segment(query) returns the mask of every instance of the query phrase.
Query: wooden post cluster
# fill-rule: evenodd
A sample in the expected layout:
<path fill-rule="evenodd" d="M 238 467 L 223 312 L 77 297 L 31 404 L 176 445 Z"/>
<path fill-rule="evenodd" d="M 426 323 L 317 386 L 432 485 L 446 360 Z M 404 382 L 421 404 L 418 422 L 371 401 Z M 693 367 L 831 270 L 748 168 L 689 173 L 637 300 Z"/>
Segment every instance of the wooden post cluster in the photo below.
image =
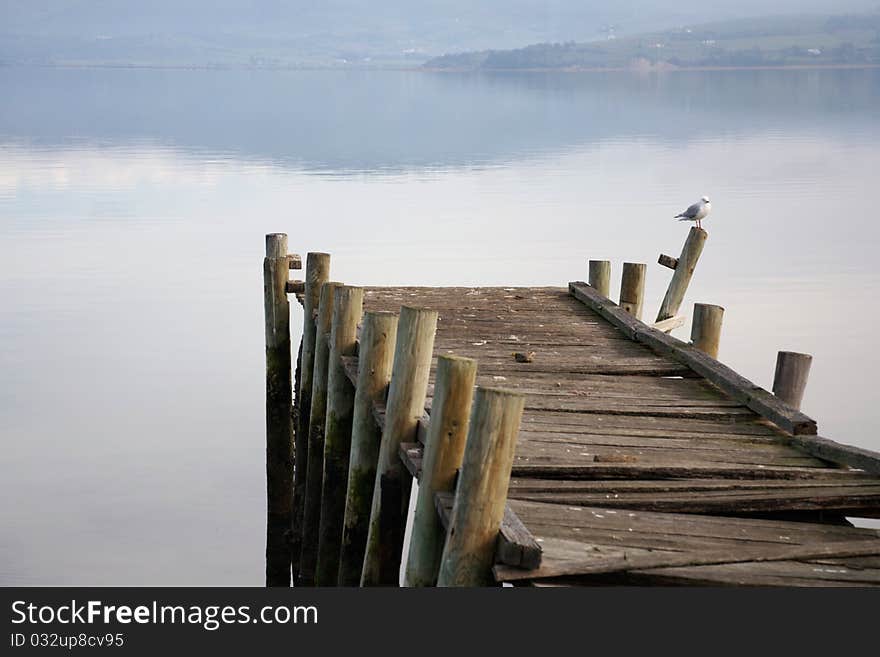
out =
<path fill-rule="evenodd" d="M 286 235 L 269 235 L 264 266 L 267 358 L 267 465 L 269 501 L 267 584 L 289 585 L 291 568 L 299 585 L 397 585 L 412 478 L 400 458 L 401 443 L 417 440 L 425 407 L 438 316 L 437 311 L 403 307 L 400 314 L 363 311 L 364 289 L 329 281 L 329 255 L 309 252 L 302 286 L 287 281 L 287 270 L 301 265 L 288 256 Z M 425 451 L 405 581 L 410 586 L 485 584 L 489 581 L 502 519 L 523 403 L 522 395 L 491 389 L 475 389 L 476 361 L 444 355 L 438 359 L 431 420 L 424 435 Z M 297 370 L 297 410 L 292 415 L 289 309 L 286 294 L 299 293 L 306 312 Z M 447 533 L 435 508 L 436 496 L 457 490 Z M 596 284 L 607 286 L 607 271 Z"/>
<path fill-rule="evenodd" d="M 335 290 L 333 308 L 328 370 L 327 401 L 323 461 L 323 472 L 316 572 L 315 583 L 319 586 L 336 586 L 338 581 L 339 560 L 344 514 L 352 430 L 355 390 L 345 371 L 343 358 L 356 356 L 357 350 L 357 327 L 363 312 L 363 288 L 342 285 Z"/>
<path fill-rule="evenodd" d="M 277 233 L 266 235 L 264 266 L 265 355 L 266 359 L 266 450 L 267 506 L 266 580 L 267 586 L 289 586 L 291 579 L 291 561 L 288 534 L 291 525 L 293 462 L 293 441 L 290 318 L 286 288 L 289 272 L 288 239 L 286 234 Z"/>
<path fill-rule="evenodd" d="M 313 585 L 317 560 L 318 539 L 323 472 L 324 434 L 326 418 L 329 359 L 329 344 L 333 305 L 335 290 L 342 284 L 335 282 L 325 282 L 321 288 L 316 325 L 316 336 L 313 375 L 312 396 L 310 402 L 310 423 L 308 437 L 308 460 L 306 470 L 306 485 L 303 521 L 299 579 L 300 585 Z"/>
<path fill-rule="evenodd" d="M 777 357 L 774 380 L 772 389 L 774 394 L 796 410 L 800 409 L 808 379 L 813 356 L 807 354 L 785 351 L 779 351 Z"/>
<path fill-rule="evenodd" d="M 524 406 L 524 396 L 520 393 L 477 387 L 469 424 L 467 441 L 450 522 L 442 555 L 437 584 L 441 586 L 481 586 L 489 583 L 498 534 L 504 513 L 517 436 Z"/>
<path fill-rule="evenodd" d="M 329 279 L 330 263 L 330 254 L 313 252 L 306 255 L 306 275 L 303 304 L 304 320 L 301 347 L 299 393 L 297 400 L 298 411 L 295 446 L 295 472 L 293 494 L 293 505 L 291 535 L 291 552 L 293 576 L 295 581 L 299 581 L 299 564 L 302 545 L 302 530 L 307 479 L 308 441 L 315 356 L 316 332 L 315 321 L 319 304 L 321 288 Z"/>
<path fill-rule="evenodd" d="M 352 423 L 351 446 L 338 579 L 339 586 L 358 586 L 360 583 L 368 530 L 382 431 L 375 421 L 373 410 L 376 404 L 384 404 L 391 376 L 398 324 L 398 315 L 386 312 L 368 312 L 364 315 L 358 362 L 358 371 Z"/>
<path fill-rule="evenodd" d="M 453 493 L 456 475 L 461 464 L 465 446 L 477 365 L 472 359 L 444 355 L 438 358 L 431 417 L 426 439 L 412 529 L 404 583 L 412 587 L 436 585 L 445 535 L 435 508 L 436 493 Z"/>
<path fill-rule="evenodd" d="M 718 356 L 724 308 L 716 305 L 697 303 L 694 306 L 691 335 L 691 342 L 698 349 L 716 359 Z"/>
<path fill-rule="evenodd" d="M 589 281 L 590 286 L 597 290 L 603 296 L 610 299 L 611 264 L 608 260 L 589 260 Z"/>
<path fill-rule="evenodd" d="M 647 265 L 642 263 L 623 263 L 619 304 L 622 309 L 640 320 L 642 319 L 642 311 L 644 299 L 645 284 Z"/>
<path fill-rule="evenodd" d="M 406 515 L 408 510 L 411 480 L 398 455 L 400 443 L 413 440 L 424 409 L 438 315 L 437 311 L 402 307 L 396 340 L 394 360 L 375 480 L 361 582 L 362 586 L 378 585 L 393 586 L 398 584 Z"/>
<path fill-rule="evenodd" d="M 676 263 L 673 275 L 657 316 L 657 322 L 675 317 L 681 305 L 708 235 L 706 231 L 695 226 L 690 229 L 681 253 Z"/>

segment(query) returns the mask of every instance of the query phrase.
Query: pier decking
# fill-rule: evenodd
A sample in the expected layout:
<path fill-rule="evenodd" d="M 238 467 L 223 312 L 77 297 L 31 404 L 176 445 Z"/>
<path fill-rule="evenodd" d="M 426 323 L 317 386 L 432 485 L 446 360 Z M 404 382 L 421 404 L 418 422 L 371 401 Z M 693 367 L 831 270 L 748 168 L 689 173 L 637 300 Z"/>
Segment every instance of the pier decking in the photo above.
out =
<path fill-rule="evenodd" d="M 337 294 L 331 322 L 329 306 L 319 310 L 316 295 L 329 274 L 323 270 L 303 284 L 289 281 L 284 291 L 297 294 L 306 307 L 306 325 L 293 409 L 297 461 L 292 512 L 294 577 L 301 584 L 337 584 L 374 584 L 395 584 L 402 555 L 402 524 L 410 496 L 409 477 L 422 481 L 422 467 L 431 468 L 433 504 L 417 506 L 416 515 L 430 513 L 440 529 L 418 556 L 437 565 L 406 579 L 418 585 L 436 582 L 445 531 L 444 569 L 457 506 L 494 526 L 489 535 L 490 564 L 465 568 L 490 568 L 493 581 L 539 586 L 623 584 L 837 586 L 880 585 L 880 530 L 853 527 L 846 517 L 880 518 L 880 454 L 819 438 L 815 421 L 694 347 L 644 323 L 583 282 L 560 288 L 435 288 L 413 287 L 356 288 L 356 304 Z M 442 431 L 432 431 L 438 360 L 450 355 L 476 361 L 476 388 L 518 392 L 524 400 L 508 471 L 484 451 L 485 464 L 446 456 L 460 466 L 457 488 L 437 464 L 437 453 L 425 454 L 429 436 L 455 443 L 470 402 L 457 415 L 447 407 Z M 346 311 L 350 319 L 398 312 L 412 307 L 436 319 L 436 333 L 398 337 L 393 378 L 389 356 L 371 355 L 369 371 L 361 371 L 356 339 L 344 340 Z M 394 377 L 407 381 L 424 416 L 402 411 Z M 347 393 L 336 379 L 323 415 L 328 368 L 338 367 L 349 388 Z M 501 481 L 508 495 L 494 517 L 489 511 L 494 481 Z M 369 419 L 357 409 L 370 381 Z M 430 357 L 430 373 L 421 378 L 414 362 Z M 446 576 L 446 583 L 481 581 L 481 573 L 460 580 Z M 306 482 L 318 481 L 308 494 L 296 493 Z M 407 358 L 410 371 L 397 373 L 398 361 Z M 475 403 L 471 424 L 487 410 Z M 365 453 L 372 465 L 358 475 Z M 450 403 L 445 379 L 441 405 Z"/>
<path fill-rule="evenodd" d="M 501 565 L 494 568 L 497 580 L 579 583 L 600 582 L 827 585 L 880 583 L 880 535 L 876 531 L 824 524 L 847 515 L 880 516 L 880 477 L 823 461 L 791 444 L 790 436 L 680 363 L 630 339 L 564 288 L 367 288 L 364 309 L 390 311 L 413 305 L 439 310 L 434 356 L 448 353 L 477 359 L 477 385 L 501 386 L 525 392 L 526 399 L 509 490 L 510 507 L 542 546 L 542 565 L 533 571 Z M 413 442 L 401 451 L 409 470 L 418 476 L 422 446 Z M 712 565 L 653 567 L 665 562 L 659 556 L 711 561 Z M 519 363 L 513 354 L 533 352 L 531 362 Z M 774 515 L 812 522 L 753 519 Z M 821 547 L 820 553 L 789 551 L 804 546 Z M 649 555 L 658 560 L 638 568 L 639 559 Z M 857 543 L 860 553 L 849 557 L 846 549 Z"/>

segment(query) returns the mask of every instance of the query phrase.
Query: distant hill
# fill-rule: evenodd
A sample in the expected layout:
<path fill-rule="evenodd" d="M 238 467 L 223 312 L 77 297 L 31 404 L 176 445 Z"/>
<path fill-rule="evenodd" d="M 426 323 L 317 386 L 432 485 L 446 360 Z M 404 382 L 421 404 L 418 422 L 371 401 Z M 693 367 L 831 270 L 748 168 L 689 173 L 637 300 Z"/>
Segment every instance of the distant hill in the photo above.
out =
<path fill-rule="evenodd" d="M 708 67 L 730 67 L 880 64 L 880 12 L 870 14 L 773 16 L 708 23 L 626 37 L 587 42 L 543 43 L 512 50 L 488 50 L 447 55 L 429 60 L 424 67 L 439 69 L 494 70 L 519 69 L 570 69 Z"/>
<path fill-rule="evenodd" d="M 709 3 L 702 0 L 473 0 L 376 0 L 147 0 L 0 0 L 0 62 L 23 64 L 234 66 L 247 67 L 417 65 L 441 53 L 509 49 L 530 43 L 587 42 L 613 35 L 622 38 L 640 33 L 655 32 L 686 23 L 693 24 L 747 17 L 767 10 L 766 0 L 731 0 Z M 877 7 L 880 0 L 774 0 L 773 11 L 857 12 Z"/>

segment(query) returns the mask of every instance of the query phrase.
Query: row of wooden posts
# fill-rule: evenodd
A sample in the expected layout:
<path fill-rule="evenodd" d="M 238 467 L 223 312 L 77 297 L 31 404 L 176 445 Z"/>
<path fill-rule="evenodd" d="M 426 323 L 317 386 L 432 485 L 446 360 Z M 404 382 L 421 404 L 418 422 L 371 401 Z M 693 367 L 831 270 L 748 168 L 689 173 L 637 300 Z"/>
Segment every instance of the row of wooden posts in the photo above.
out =
<path fill-rule="evenodd" d="M 267 585 L 290 585 L 291 573 L 297 585 L 398 586 L 412 481 L 399 456 L 400 443 L 413 441 L 426 428 L 423 462 L 404 580 L 410 586 L 488 584 L 504 508 L 524 399 L 518 392 L 475 386 L 476 361 L 447 355 L 438 358 L 430 422 L 423 420 L 438 316 L 434 310 L 403 307 L 399 313 L 363 312 L 363 289 L 329 281 L 329 254 L 308 253 L 305 283 L 287 282 L 287 269 L 298 265 L 298 258 L 287 256 L 287 237 L 282 234 L 268 235 L 265 265 L 267 396 L 267 474 L 269 506 L 267 528 Z M 284 418 L 283 408 L 291 409 L 290 341 L 288 292 L 302 290 L 305 319 L 296 385 L 298 414 Z M 435 506 L 436 493 L 454 493 L 456 497 L 447 531 L 442 528 Z M 355 386 L 350 369 L 355 355 L 358 363 Z"/>
<path fill-rule="evenodd" d="M 663 254 L 659 256 L 658 263 L 674 270 L 673 275 L 653 326 L 667 333 L 685 323 L 678 314 L 708 235 L 704 229 L 693 227 L 689 232 L 680 256 L 676 258 Z M 778 351 L 772 392 L 795 409 L 800 409 L 807 382 L 812 361 L 812 355 L 788 351 Z M 695 302 L 691 327 L 691 342 L 698 349 L 714 358 L 718 358 L 724 310 L 721 306 Z M 642 321 L 647 266 L 643 263 L 623 263 L 619 301 L 620 308 Z M 606 260 L 590 260 L 589 265 L 589 285 L 610 300 L 611 262 Z"/>
<path fill-rule="evenodd" d="M 400 443 L 413 442 L 421 431 L 425 447 L 404 579 L 411 586 L 487 584 L 503 513 L 524 400 L 521 393 L 475 386 L 476 361 L 447 355 L 438 358 L 430 420 L 423 419 L 438 315 L 434 310 L 405 307 L 398 313 L 363 311 L 364 289 L 330 281 L 330 255 L 323 253 L 307 254 L 305 281 L 288 281 L 289 270 L 303 268 L 299 256 L 289 254 L 286 234 L 267 234 L 264 285 L 266 343 L 267 499 L 266 582 L 275 586 L 300 585 L 398 586 L 412 481 L 399 456 Z M 654 326 L 667 332 L 684 322 L 677 314 L 706 238 L 705 230 L 692 228 L 679 259 L 662 256 L 659 261 L 675 270 Z M 795 407 L 799 406 L 811 360 L 808 355 L 780 352 L 773 392 Z M 723 307 L 696 303 L 691 334 L 694 346 L 717 358 Z M 619 307 L 641 320 L 644 297 L 646 264 L 624 263 Z M 304 307 L 303 333 L 295 380 L 292 376 L 289 295 L 299 293 Z M 610 297 L 611 264 L 607 261 L 589 261 L 589 284 L 606 298 Z M 442 528 L 434 503 L 437 493 L 454 493 L 456 497 L 447 531 Z M 293 411 L 294 384 L 297 403 Z"/>

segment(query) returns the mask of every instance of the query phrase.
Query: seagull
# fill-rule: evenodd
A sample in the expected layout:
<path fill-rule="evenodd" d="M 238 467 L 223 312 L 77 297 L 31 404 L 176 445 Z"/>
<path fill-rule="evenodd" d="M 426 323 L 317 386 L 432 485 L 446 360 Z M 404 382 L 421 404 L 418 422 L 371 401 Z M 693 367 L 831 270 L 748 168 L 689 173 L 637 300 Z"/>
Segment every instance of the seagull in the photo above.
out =
<path fill-rule="evenodd" d="M 693 204 L 680 214 L 675 216 L 680 221 L 695 221 L 698 228 L 701 228 L 701 220 L 707 217 L 711 210 L 711 204 L 708 196 L 703 196 L 699 202 Z"/>

